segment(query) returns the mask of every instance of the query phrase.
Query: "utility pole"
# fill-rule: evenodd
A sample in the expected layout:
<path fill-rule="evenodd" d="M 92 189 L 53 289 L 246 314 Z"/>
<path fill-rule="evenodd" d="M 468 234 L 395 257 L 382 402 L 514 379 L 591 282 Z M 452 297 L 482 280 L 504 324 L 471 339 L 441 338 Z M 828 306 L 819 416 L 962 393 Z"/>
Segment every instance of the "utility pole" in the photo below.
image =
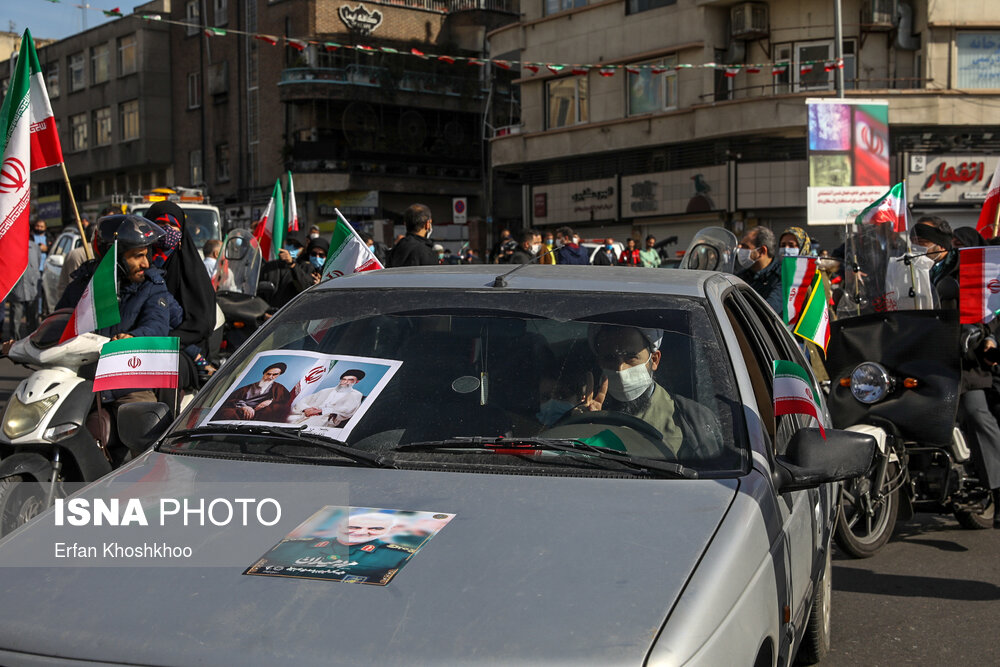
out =
<path fill-rule="evenodd" d="M 842 11 L 841 0 L 834 0 L 834 18 L 835 40 L 834 48 L 835 68 L 835 88 L 837 97 L 842 99 L 845 95 L 844 90 L 843 48 Z"/>

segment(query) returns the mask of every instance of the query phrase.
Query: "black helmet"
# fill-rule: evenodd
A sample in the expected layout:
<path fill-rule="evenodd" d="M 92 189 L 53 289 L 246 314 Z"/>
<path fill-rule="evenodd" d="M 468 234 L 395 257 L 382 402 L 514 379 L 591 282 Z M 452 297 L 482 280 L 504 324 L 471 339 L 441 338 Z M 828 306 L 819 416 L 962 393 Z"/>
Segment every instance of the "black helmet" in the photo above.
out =
<path fill-rule="evenodd" d="M 141 216 L 129 214 L 123 215 L 104 216 L 97 221 L 97 228 L 94 240 L 96 256 L 101 259 L 114 242 L 118 241 L 119 255 L 132 248 L 152 246 L 164 236 L 165 232 L 156 224 Z"/>

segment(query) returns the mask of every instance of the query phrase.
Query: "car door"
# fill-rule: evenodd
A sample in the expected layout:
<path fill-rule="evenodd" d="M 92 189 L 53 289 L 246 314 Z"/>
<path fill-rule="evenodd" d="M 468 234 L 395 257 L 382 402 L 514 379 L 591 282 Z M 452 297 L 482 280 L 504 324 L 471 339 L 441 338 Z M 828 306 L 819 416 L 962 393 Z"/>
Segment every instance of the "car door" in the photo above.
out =
<path fill-rule="evenodd" d="M 787 360 L 809 369 L 803 358 L 767 304 L 749 289 L 737 289 L 732 296 L 737 322 L 744 330 L 767 382 L 767 398 L 771 405 L 759 414 L 768 416 L 773 421 L 765 426 L 771 441 L 772 455 L 783 454 L 795 432 L 808 425 L 808 418 L 798 415 L 784 415 L 773 418 L 773 361 Z M 817 513 L 819 494 L 816 489 L 779 494 L 777 505 L 781 513 L 783 537 L 786 543 L 786 561 L 792 622 L 799 628 L 812 597 L 814 560 L 818 548 Z"/>

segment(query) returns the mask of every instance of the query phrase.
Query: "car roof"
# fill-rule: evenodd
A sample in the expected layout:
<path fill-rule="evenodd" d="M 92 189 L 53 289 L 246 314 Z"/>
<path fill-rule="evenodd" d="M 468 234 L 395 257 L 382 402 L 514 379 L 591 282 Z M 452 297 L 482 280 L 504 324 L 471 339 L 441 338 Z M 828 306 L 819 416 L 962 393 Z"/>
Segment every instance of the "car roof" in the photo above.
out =
<path fill-rule="evenodd" d="M 645 269 L 630 267 L 603 267 L 560 265 L 526 265 L 511 274 L 515 267 L 508 265 L 436 265 L 432 266 L 395 268 L 358 273 L 326 281 L 317 286 L 316 290 L 347 289 L 422 288 L 427 289 L 478 289 L 492 287 L 496 276 L 510 274 L 506 279 L 506 289 L 581 292 L 606 292 L 673 295 L 693 297 L 705 297 L 707 284 L 715 279 L 726 280 L 717 272 L 674 269 Z"/>

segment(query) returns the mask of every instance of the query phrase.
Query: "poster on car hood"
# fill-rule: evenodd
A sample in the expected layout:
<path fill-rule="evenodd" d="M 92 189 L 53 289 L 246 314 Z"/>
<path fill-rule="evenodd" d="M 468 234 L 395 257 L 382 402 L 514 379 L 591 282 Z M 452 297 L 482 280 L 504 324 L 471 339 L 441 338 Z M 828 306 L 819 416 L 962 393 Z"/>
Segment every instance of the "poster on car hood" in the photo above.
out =
<path fill-rule="evenodd" d="M 350 433 L 402 365 L 402 361 L 367 357 L 322 354 L 300 351 L 268 351 L 257 354 L 213 409 L 206 421 L 217 424 L 245 424 L 296 427 L 337 440 L 346 440 Z"/>

